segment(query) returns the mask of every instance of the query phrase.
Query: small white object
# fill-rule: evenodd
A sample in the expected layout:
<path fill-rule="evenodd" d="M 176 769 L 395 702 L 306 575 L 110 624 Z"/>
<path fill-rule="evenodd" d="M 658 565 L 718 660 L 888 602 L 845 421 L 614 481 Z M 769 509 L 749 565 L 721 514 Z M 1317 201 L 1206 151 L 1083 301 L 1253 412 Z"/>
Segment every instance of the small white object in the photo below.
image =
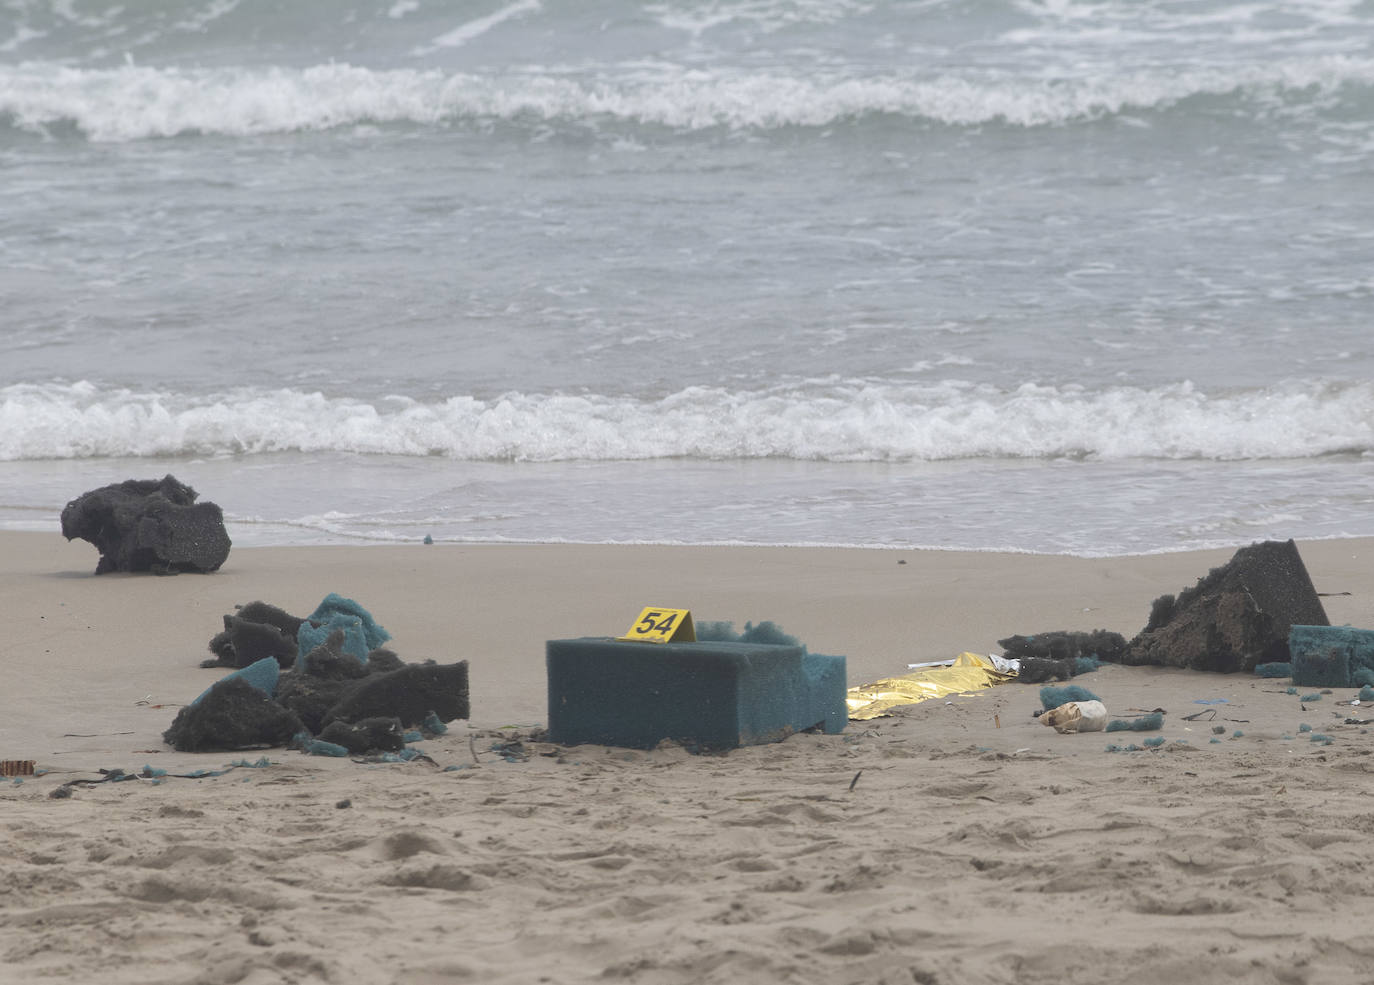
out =
<path fill-rule="evenodd" d="M 1010 674 L 1019 674 L 1020 662 L 1019 658 L 1008 658 L 1003 655 L 989 654 L 989 658 L 999 672 Z"/>
<path fill-rule="evenodd" d="M 1094 731 L 1104 731 L 1107 723 L 1107 710 L 1101 701 L 1085 701 L 1069 702 L 1044 712 L 1039 717 L 1040 723 L 1053 727 L 1058 733 L 1067 734 Z"/>

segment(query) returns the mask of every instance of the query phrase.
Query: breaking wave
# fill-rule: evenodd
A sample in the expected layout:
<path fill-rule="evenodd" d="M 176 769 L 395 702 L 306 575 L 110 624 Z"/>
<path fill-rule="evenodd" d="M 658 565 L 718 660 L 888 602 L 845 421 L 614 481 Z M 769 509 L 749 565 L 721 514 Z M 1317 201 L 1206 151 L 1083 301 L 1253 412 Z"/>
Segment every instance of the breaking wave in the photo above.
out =
<path fill-rule="evenodd" d="M 953 126 L 1000 124 L 1022 127 L 1057 126 L 1129 113 L 1165 111 L 1195 97 L 1229 100 L 1236 115 L 1260 117 L 1298 105 L 1316 107 L 1344 92 L 1364 103 L 1374 89 L 1374 59 L 1325 55 L 1246 65 L 1179 70 L 1170 66 L 1079 78 L 1030 78 L 987 71 L 929 76 L 691 68 L 669 64 L 587 73 L 562 73 L 534 70 L 497 75 L 406 69 L 381 70 L 333 63 L 304 68 L 158 68 L 133 65 L 95 70 L 39 61 L 0 67 L 0 119 L 10 128 L 39 133 L 70 127 L 94 141 L 125 141 L 193 135 L 249 136 L 325 130 L 358 125 L 454 126 L 499 123 L 544 125 L 660 127 L 675 131 L 718 129 L 767 131 L 791 127 L 824 127 L 872 117 L 895 117 Z"/>
<path fill-rule="evenodd" d="M 1207 460 L 1302 459 L 1328 455 L 1374 453 L 1374 384 L 1293 383 L 1231 392 L 1206 393 L 1187 383 L 1151 388 L 1092 389 L 1027 385 L 1011 390 L 954 382 L 922 387 L 860 385 L 750 392 L 693 386 L 657 400 L 611 395 L 510 393 L 487 400 L 464 395 L 431 402 L 396 396 L 373 402 L 295 390 L 241 390 L 205 396 L 103 388 L 84 382 L 72 384 L 23 384 L 0 388 L 0 460 L 239 455 L 288 451 L 443 457 L 476 461 L 596 461 L 682 458 L 876 462 L 1054 458 Z"/>

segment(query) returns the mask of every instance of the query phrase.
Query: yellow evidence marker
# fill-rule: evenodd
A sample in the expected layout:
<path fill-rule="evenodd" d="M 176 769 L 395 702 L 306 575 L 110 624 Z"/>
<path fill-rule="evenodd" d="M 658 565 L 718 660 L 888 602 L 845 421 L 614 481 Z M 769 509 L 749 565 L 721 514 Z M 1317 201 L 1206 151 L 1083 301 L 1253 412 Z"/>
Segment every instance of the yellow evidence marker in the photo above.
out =
<path fill-rule="evenodd" d="M 695 631 L 690 610 L 659 607 L 645 607 L 625 635 L 616 639 L 623 641 L 642 641 L 656 643 L 679 642 L 692 642 L 696 640 Z"/>

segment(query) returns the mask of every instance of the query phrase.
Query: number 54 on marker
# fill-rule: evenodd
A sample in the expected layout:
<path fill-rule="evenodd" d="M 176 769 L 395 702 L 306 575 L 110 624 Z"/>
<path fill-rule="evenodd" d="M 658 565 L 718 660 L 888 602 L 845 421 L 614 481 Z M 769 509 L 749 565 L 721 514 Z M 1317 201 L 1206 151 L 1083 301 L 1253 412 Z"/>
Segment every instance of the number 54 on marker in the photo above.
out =
<path fill-rule="evenodd" d="M 616 639 L 624 641 L 643 641 L 656 643 L 677 642 L 695 642 L 695 632 L 690 610 L 661 607 L 645 607 L 625 635 Z"/>

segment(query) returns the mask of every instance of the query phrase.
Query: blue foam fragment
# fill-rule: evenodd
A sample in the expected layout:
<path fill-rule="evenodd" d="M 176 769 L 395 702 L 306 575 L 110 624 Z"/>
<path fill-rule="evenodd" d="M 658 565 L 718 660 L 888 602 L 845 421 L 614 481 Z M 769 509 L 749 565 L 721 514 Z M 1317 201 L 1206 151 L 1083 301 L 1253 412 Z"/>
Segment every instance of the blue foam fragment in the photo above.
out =
<path fill-rule="evenodd" d="M 280 665 L 275 657 L 268 657 L 224 676 L 216 684 L 232 678 L 238 678 L 270 696 L 275 697 L 280 674 Z M 196 705 L 207 695 L 214 685 L 212 685 L 191 701 L 190 705 Z"/>
<path fill-rule="evenodd" d="M 401 763 L 413 760 L 423 755 L 421 751 L 407 746 L 398 752 L 383 752 L 373 757 L 369 757 L 368 762 L 385 763 Z"/>
<path fill-rule="evenodd" d="M 434 711 L 430 711 L 424 720 L 421 724 L 421 731 L 432 736 L 445 734 L 448 730 L 447 725 L 439 719 L 437 715 Z"/>
<path fill-rule="evenodd" d="M 343 651 L 364 662 L 369 653 L 391 639 L 390 634 L 378 624 L 369 612 L 357 602 L 331 592 L 321 602 L 314 612 L 303 621 L 297 635 L 299 655 L 303 656 L 324 643 L 333 631 L 342 630 L 344 634 Z"/>
<path fill-rule="evenodd" d="M 341 652 L 350 655 L 361 662 L 365 661 L 369 651 L 362 622 L 358 617 L 344 614 L 333 614 L 317 624 L 303 622 L 297 634 L 299 656 L 303 657 L 311 651 L 324 644 L 330 635 L 337 630 L 343 633 Z"/>
<path fill-rule="evenodd" d="M 349 754 L 347 748 L 339 744 L 313 739 L 305 745 L 304 751 L 310 755 L 343 758 Z"/>
<path fill-rule="evenodd" d="M 307 732 L 302 732 L 294 736 L 291 743 L 292 747 L 297 748 L 308 755 L 344 758 L 348 756 L 348 751 L 344 746 L 334 743 L 316 739 Z M 237 765 L 251 765 L 245 763 Z"/>
<path fill-rule="evenodd" d="M 689 748 L 718 749 L 776 741 L 792 733 L 820 726 L 827 734 L 840 734 L 847 723 L 845 657 L 808 654 L 800 644 L 710 641 L 658 644 L 593 638 L 548 641 L 546 645 L 549 735 L 552 742 L 567 745 L 586 743 L 648 749 L 669 738 Z"/>

